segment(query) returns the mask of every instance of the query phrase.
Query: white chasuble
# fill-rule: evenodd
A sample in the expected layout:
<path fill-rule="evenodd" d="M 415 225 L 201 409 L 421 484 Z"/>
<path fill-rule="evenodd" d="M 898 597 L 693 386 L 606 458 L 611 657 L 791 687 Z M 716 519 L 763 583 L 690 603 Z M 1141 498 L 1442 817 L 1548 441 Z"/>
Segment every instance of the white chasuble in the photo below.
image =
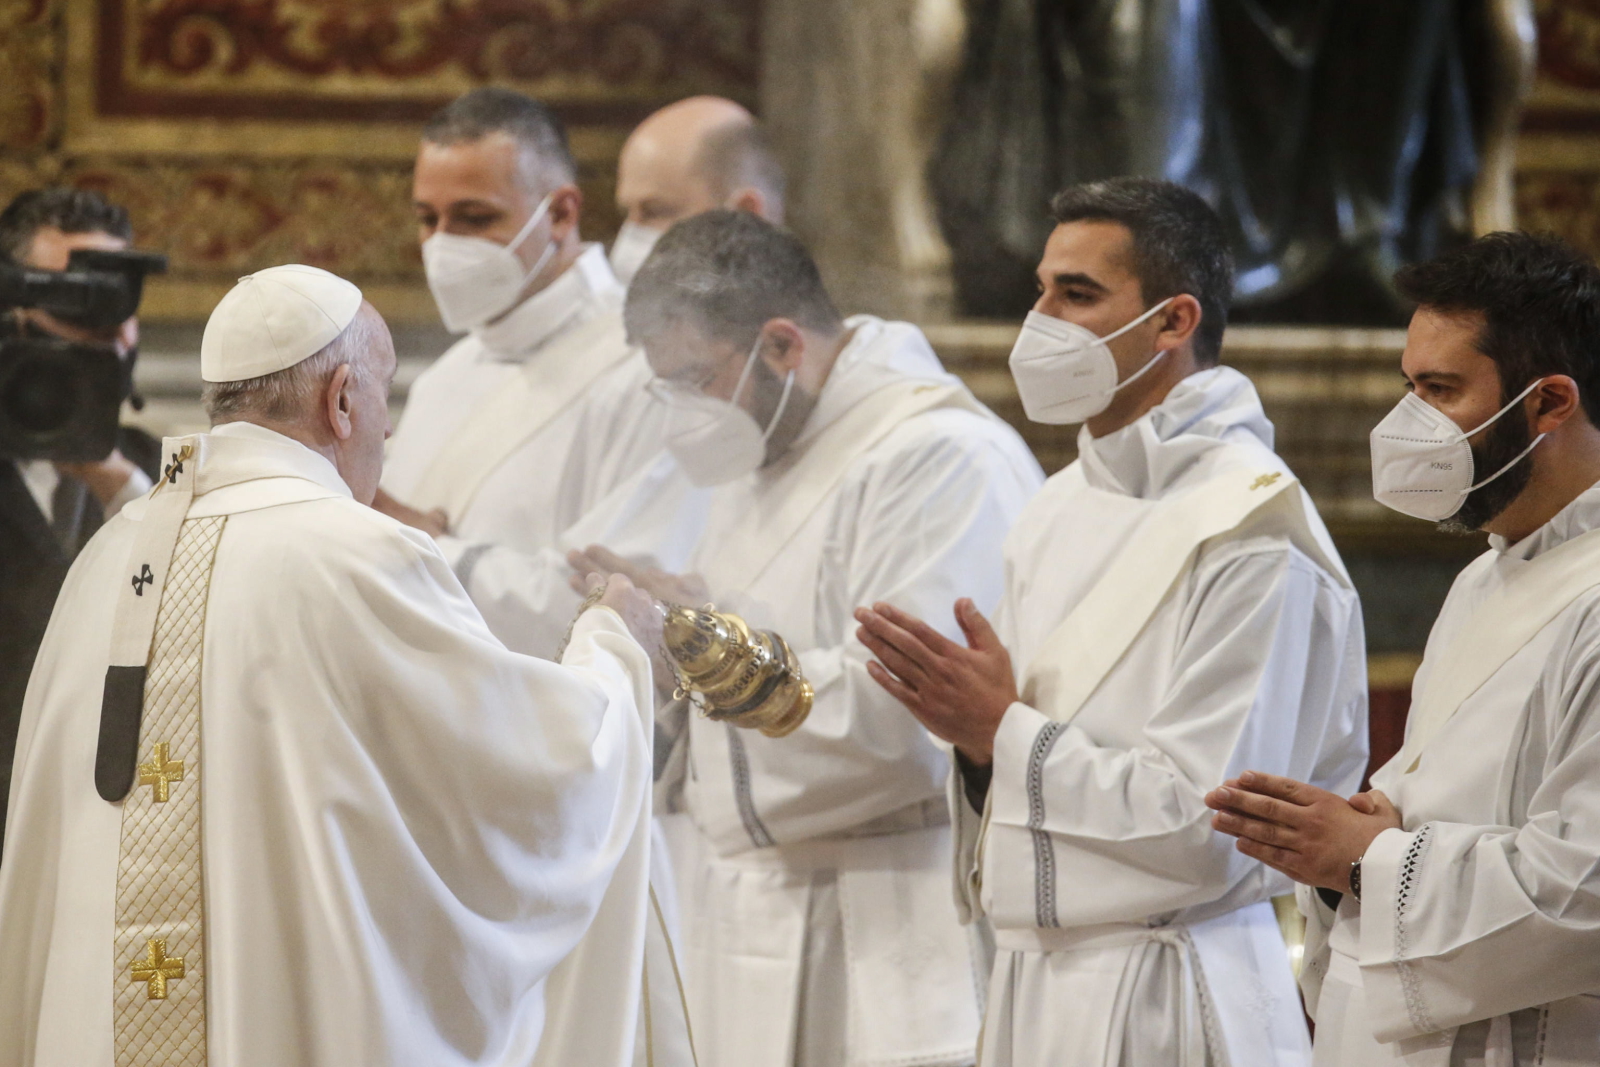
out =
<path fill-rule="evenodd" d="M 1515 545 L 1491 536 L 1491 549 L 1460 573 L 1434 626 L 1415 683 L 1406 746 L 1372 778 L 1402 813 L 1403 826 L 1375 838 L 1362 862 L 1362 901 L 1344 897 L 1336 915 L 1309 891 L 1299 895 L 1309 919 L 1304 987 L 1317 1024 L 1318 1067 L 1364 1067 L 1375 1064 L 1573 1067 L 1600 1062 L 1600 779 L 1600 487 L 1592 487 L 1541 528 Z"/>
<path fill-rule="evenodd" d="M 381 1065 L 528 1067 L 547 1046 L 582 1050 L 575 1063 L 630 1064 L 644 981 L 650 788 L 650 662 L 612 611 L 585 612 L 561 665 L 509 653 L 489 632 L 430 539 L 354 502 L 329 461 L 264 428 L 239 423 L 167 444 L 186 455 L 179 475 L 105 524 L 69 573 L 32 677 L 20 728 L 0 895 L 0 1063 L 68 1067 L 169 1063 L 246 1067 Z M 105 714 L 129 690 L 140 696 L 129 723 Z M 582 967 L 564 966 L 580 941 L 589 947 Z M 553 1012 L 559 1004 L 584 1003 L 585 1013 Z"/>
<path fill-rule="evenodd" d="M 1309 499 L 1271 448 L 1272 429 L 1248 380 L 1230 368 L 1212 368 L 1186 378 L 1144 418 L 1100 439 L 1079 433 L 1080 460 L 1052 478 L 1019 519 L 1004 548 L 1006 585 L 995 623 L 1016 667 L 1023 696 L 1000 723 L 983 819 L 973 810 L 958 775 L 950 793 L 958 834 L 957 894 L 967 915 L 987 914 L 998 946 L 979 1061 L 990 1067 L 1067 1064 L 1107 1067 L 1307 1064 L 1310 1050 L 1285 949 L 1268 899 L 1289 884 L 1212 832 L 1204 793 L 1247 768 L 1285 774 L 1347 794 L 1358 786 L 1366 758 L 1364 645 L 1357 597 Z"/>
<path fill-rule="evenodd" d="M 682 801 L 695 826 L 674 845 L 687 953 L 691 1013 L 702 1067 L 875 1067 L 971 1063 L 978 1023 L 973 959 L 948 893 L 949 829 L 941 798 L 947 758 L 921 726 L 865 673 L 869 654 L 855 638 L 854 608 L 880 600 L 895 603 L 959 640 L 951 605 L 965 595 L 987 609 L 1000 593 L 999 545 L 1012 519 L 1040 483 L 1039 470 L 1019 438 L 944 371 L 916 327 L 862 316 L 847 320 L 852 333 L 793 449 L 771 467 L 717 489 L 693 568 L 705 576 L 714 602 L 786 637 L 817 694 L 811 716 L 795 733 L 777 740 L 692 717 L 678 740 L 688 747 Z"/>
<path fill-rule="evenodd" d="M 581 599 L 568 587 L 567 549 L 599 542 L 646 563 L 675 568 L 683 563 L 703 523 L 705 494 L 696 491 L 664 451 L 667 410 L 644 391 L 651 373 L 642 353 L 627 345 L 620 313 L 623 294 L 598 245 L 593 245 L 557 280 L 494 323 L 462 339 L 416 379 L 388 450 L 382 486 L 400 502 L 447 513 L 451 532 L 438 545 L 497 637 L 516 652 L 551 657 Z"/>

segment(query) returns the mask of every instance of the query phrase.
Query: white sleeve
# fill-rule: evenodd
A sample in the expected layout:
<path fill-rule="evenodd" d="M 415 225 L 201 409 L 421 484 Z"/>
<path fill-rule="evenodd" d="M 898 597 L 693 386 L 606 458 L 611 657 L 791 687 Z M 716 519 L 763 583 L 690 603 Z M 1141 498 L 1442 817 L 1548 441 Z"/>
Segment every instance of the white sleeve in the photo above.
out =
<path fill-rule="evenodd" d="M 684 568 L 704 527 L 709 491 L 694 488 L 667 452 L 663 452 L 605 495 L 561 535 L 558 545 L 527 553 L 501 545 L 469 542 L 447 536 L 438 539 L 439 548 L 498 638 L 516 651 L 548 658 L 554 654 L 582 599 L 568 584 L 574 572 L 565 559 L 568 550 L 598 543 L 639 564 L 677 573 Z"/>
<path fill-rule="evenodd" d="M 1215 901 L 1232 892 L 1245 904 L 1283 890 L 1288 883 L 1234 849 L 1232 839 L 1213 832 L 1203 795 L 1225 779 L 1249 768 L 1284 774 L 1342 792 L 1356 789 L 1364 759 L 1364 670 L 1351 664 L 1362 644 L 1354 597 L 1280 538 L 1240 541 L 1192 576 L 1181 632 L 1164 695 L 1156 708 L 1128 707 L 1128 718 L 1146 722 L 1137 748 L 1102 746 L 1080 726 L 1056 722 L 1021 702 L 1008 709 L 997 734 L 990 800 L 992 824 L 1049 834 L 1057 869 L 1075 871 L 1072 893 L 1055 894 L 1056 917 L 1062 927 L 1134 921 Z M 1340 780 L 1316 780 L 1327 765 L 1339 768 Z M 1329 747 L 1343 749 L 1340 759 L 1329 760 Z"/>
<path fill-rule="evenodd" d="M 497 545 L 464 541 L 453 537 L 440 537 L 439 547 L 494 634 L 511 650 L 551 659 L 583 599 L 568 585 L 572 571 L 563 553 L 550 548 L 528 553 Z"/>
<path fill-rule="evenodd" d="M 1524 808 L 1513 798 L 1512 825 L 1477 825 L 1435 821 L 1410 831 L 1388 830 L 1375 839 L 1363 859 L 1360 962 L 1368 1009 L 1378 1041 L 1394 1041 L 1600 990 L 1600 713 L 1600 623 L 1584 617 L 1556 641 L 1557 654 L 1536 685 L 1527 716 L 1529 740 L 1515 758 L 1517 776 L 1535 782 Z"/>

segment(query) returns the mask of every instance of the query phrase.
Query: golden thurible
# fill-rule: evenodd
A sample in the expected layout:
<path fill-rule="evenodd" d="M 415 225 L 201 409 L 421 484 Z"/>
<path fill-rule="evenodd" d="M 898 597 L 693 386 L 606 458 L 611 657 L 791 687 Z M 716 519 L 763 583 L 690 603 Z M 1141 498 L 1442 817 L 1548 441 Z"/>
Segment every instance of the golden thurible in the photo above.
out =
<path fill-rule="evenodd" d="M 811 685 L 804 679 L 797 656 L 782 637 L 771 630 L 753 630 L 737 615 L 718 611 L 710 604 L 701 609 L 665 604 L 663 647 L 677 674 L 680 697 L 688 696 L 710 718 L 757 730 L 769 737 L 782 737 L 796 729 L 810 713 L 814 695 Z"/>

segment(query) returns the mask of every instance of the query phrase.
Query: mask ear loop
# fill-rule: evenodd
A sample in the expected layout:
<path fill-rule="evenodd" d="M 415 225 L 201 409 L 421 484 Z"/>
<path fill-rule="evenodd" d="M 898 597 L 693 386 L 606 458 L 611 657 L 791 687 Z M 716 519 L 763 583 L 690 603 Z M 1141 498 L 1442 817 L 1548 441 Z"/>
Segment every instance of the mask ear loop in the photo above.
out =
<path fill-rule="evenodd" d="M 790 397 L 795 378 L 795 371 L 791 370 L 786 377 L 785 383 L 778 407 L 762 435 L 763 443 L 770 438 L 777 426 L 786 408 L 787 403 Z"/>
<path fill-rule="evenodd" d="M 1169 305 L 1176 297 L 1168 297 L 1152 307 L 1122 327 L 1098 339 L 1102 342 L 1107 342 L 1120 336 L 1144 322 Z"/>
<path fill-rule="evenodd" d="M 777 409 L 764 431 L 761 438 L 764 443 L 774 431 L 788 403 L 795 379 L 795 373 L 792 369 L 787 376 Z M 729 402 L 737 407 L 738 400 L 758 358 L 762 337 L 759 333 L 757 338 L 750 351 L 744 368 L 732 394 Z"/>
<path fill-rule="evenodd" d="M 1146 364 L 1133 374 L 1113 387 L 1112 392 L 1115 393 L 1138 379 L 1157 364 L 1168 350 L 1160 350 Z"/>
<path fill-rule="evenodd" d="M 759 332 L 757 337 L 748 354 L 745 366 L 730 398 L 730 403 L 737 405 L 740 396 L 744 387 L 752 372 L 755 362 L 758 357 L 762 338 Z"/>
<path fill-rule="evenodd" d="M 1465 440 L 1475 435 L 1491 425 L 1499 419 L 1513 407 L 1519 403 L 1546 379 L 1540 378 L 1531 383 L 1511 401 L 1480 425 L 1470 431 L 1460 432 L 1457 441 Z"/>
<path fill-rule="evenodd" d="M 796 372 L 792 370 L 787 375 L 778 407 L 762 434 L 761 441 L 766 442 L 774 431 L 786 407 L 791 394 Z M 746 381 L 750 375 L 758 358 L 762 337 L 759 333 L 750 353 L 745 367 L 732 395 L 732 403 L 736 404 Z"/>
<path fill-rule="evenodd" d="M 1122 335 L 1148 319 L 1171 303 L 1175 297 L 1169 297 L 1154 305 L 1144 313 L 1121 328 L 1099 339 L 1099 343 L 1105 343 Z M 1131 384 L 1155 366 L 1169 350 L 1160 350 L 1147 363 L 1127 378 L 1115 385 L 1110 392 L 1114 393 Z"/>
<path fill-rule="evenodd" d="M 1477 428 L 1460 434 L 1456 441 L 1464 441 L 1491 425 L 1520 402 L 1546 379 L 1540 378 L 1531 383 L 1516 397 Z M 1548 434 L 1540 434 L 1523 450 L 1514 458 L 1488 477 L 1470 486 L 1467 492 L 1472 492 L 1497 479 L 1527 456 Z"/>
<path fill-rule="evenodd" d="M 1472 492 L 1496 480 L 1527 456 L 1547 435 L 1541 433 L 1519 454 L 1492 475 L 1475 484 L 1470 486 L 1467 492 Z"/>
<path fill-rule="evenodd" d="M 553 192 L 545 197 L 518 233 L 506 247 L 513 255 L 546 214 L 553 198 Z M 541 270 L 555 250 L 556 246 L 552 238 L 533 266 L 522 275 L 524 284 Z"/>

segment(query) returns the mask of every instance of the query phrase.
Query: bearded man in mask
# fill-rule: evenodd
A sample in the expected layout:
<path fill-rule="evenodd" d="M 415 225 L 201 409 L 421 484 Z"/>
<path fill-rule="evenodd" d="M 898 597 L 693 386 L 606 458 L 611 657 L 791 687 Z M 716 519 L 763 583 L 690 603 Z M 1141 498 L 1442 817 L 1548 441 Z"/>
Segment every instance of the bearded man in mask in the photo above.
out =
<path fill-rule="evenodd" d="M 704 1067 L 835 1067 L 859 1064 L 952 1064 L 972 1062 L 978 1023 L 972 956 L 949 894 L 950 832 L 942 794 L 948 763 L 933 739 L 874 685 L 850 629 L 850 609 L 860 601 L 887 600 L 957 632 L 947 605 L 960 592 L 989 605 L 1002 588 L 998 549 L 1010 523 L 1040 483 L 1040 470 L 1018 436 L 945 371 L 916 327 L 863 316 L 841 319 L 806 249 L 793 237 L 748 213 L 717 210 L 682 221 L 662 237 L 630 286 L 624 320 L 658 376 L 651 387 L 671 414 L 669 448 L 690 478 L 714 488 L 705 532 L 685 576 L 638 568 L 599 546 L 573 557 L 578 568 L 628 573 L 658 598 L 690 604 L 708 600 L 786 638 L 816 693 L 810 717 L 781 739 L 733 733 L 679 705 L 661 730 L 677 742 L 662 783 L 693 820 L 694 855 L 673 854 L 682 879 L 689 1008 Z"/>
<path fill-rule="evenodd" d="M 568 587 L 567 548 L 605 537 L 640 559 L 672 558 L 671 544 L 692 541 L 700 522 L 686 483 L 652 467 L 663 448 L 664 416 L 643 391 L 651 374 L 641 354 L 627 346 L 620 315 L 623 292 L 599 244 L 583 244 L 579 229 L 583 201 L 564 131 L 549 108 L 512 90 L 489 88 L 469 92 L 439 112 L 425 127 L 415 169 L 414 198 L 427 280 L 447 328 L 468 333 L 414 382 L 386 459 L 378 509 L 431 533 L 498 638 L 518 652 L 551 657 L 580 600 Z"/>
<path fill-rule="evenodd" d="M 1600 648 L 1600 379 L 1600 267 L 1554 238 L 1497 232 L 1435 260 L 1398 271 L 1396 285 L 1417 304 L 1401 362 L 1411 391 L 1371 434 L 1375 497 L 1396 510 L 1460 531 L 1488 531 L 1489 550 L 1460 573 L 1433 628 L 1415 682 L 1404 747 L 1372 777 L 1372 791 L 1349 798 L 1253 768 L 1210 794 L 1217 829 L 1238 838 L 1238 849 L 1294 877 L 1308 925 L 1303 987 L 1315 1020 L 1318 1067 L 1361 1067 L 1373 1063 L 1577 1066 L 1595 1062 L 1600 1034 L 1594 991 L 1600 983 Z"/>
<path fill-rule="evenodd" d="M 625 220 L 612 247 L 609 259 L 620 282 L 629 283 L 661 235 L 678 221 L 714 208 L 742 209 L 780 226 L 784 221 L 785 176 L 760 125 L 743 106 L 721 97 L 696 96 L 670 104 L 647 117 L 628 137 L 619 156 L 616 201 Z"/>
<path fill-rule="evenodd" d="M 1006 586 L 993 627 L 970 598 L 956 604 L 965 642 L 952 641 L 897 604 L 877 603 L 858 612 L 873 678 L 956 751 L 950 803 L 958 829 L 956 879 L 966 917 L 988 916 L 998 951 L 987 1001 L 981 1062 L 991 1067 L 1138 1067 L 1149 1064 L 1306 1065 L 1311 1051 L 1270 897 L 1288 887 L 1283 877 L 1212 834 L 1205 791 L 1245 767 L 1263 766 L 1346 793 L 1358 787 L 1367 759 L 1364 642 L 1357 596 L 1310 499 L 1272 448 L 1272 427 L 1249 380 L 1218 362 L 1233 276 L 1224 231 L 1215 213 L 1194 193 L 1169 182 L 1126 178 L 1069 187 L 1051 203 L 1056 224 L 1037 269 L 1040 294 L 1010 357 L 1027 417 L 1048 424 L 1081 423 L 1078 460 L 1052 478 L 1019 519 L 1005 546 Z"/>
<path fill-rule="evenodd" d="M 136 429 L 124 426 L 118 433 L 118 447 L 101 461 L 82 463 L 0 459 L 0 840 L 3 832 L 14 741 L 30 672 L 58 593 L 71 562 L 101 524 L 150 489 L 159 457 L 160 442 Z M 0 254 L 20 265 L 45 270 L 65 270 L 72 252 L 79 249 L 120 250 L 128 248 L 133 233 L 127 211 L 89 190 L 50 188 L 21 193 L 0 214 Z M 11 332 L 113 347 L 130 375 L 139 337 L 136 317 L 105 330 L 70 324 L 40 309 L 17 309 L 7 327 Z"/>

